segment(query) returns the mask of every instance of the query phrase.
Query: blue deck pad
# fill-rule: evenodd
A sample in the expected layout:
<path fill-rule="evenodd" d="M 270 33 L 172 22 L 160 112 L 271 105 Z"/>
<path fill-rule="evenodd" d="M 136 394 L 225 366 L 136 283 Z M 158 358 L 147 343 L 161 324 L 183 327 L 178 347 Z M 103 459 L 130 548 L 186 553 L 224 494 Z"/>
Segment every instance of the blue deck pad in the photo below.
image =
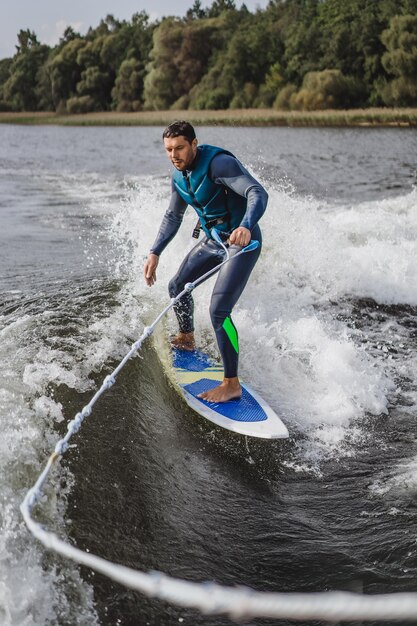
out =
<path fill-rule="evenodd" d="M 216 365 L 215 361 L 205 354 L 197 350 L 190 351 L 175 349 L 172 350 L 173 358 L 173 364 L 174 368 L 197 372 Z"/>
<path fill-rule="evenodd" d="M 198 394 L 211 389 L 218 385 L 219 381 L 202 378 L 192 384 L 184 385 L 184 389 L 198 400 L 198 401 L 207 406 L 217 413 L 232 420 L 242 422 L 257 422 L 267 420 L 267 415 L 259 404 L 248 392 L 243 386 L 242 391 L 242 398 L 239 400 L 234 400 L 224 403 L 210 403 L 200 398 L 197 398 Z"/>

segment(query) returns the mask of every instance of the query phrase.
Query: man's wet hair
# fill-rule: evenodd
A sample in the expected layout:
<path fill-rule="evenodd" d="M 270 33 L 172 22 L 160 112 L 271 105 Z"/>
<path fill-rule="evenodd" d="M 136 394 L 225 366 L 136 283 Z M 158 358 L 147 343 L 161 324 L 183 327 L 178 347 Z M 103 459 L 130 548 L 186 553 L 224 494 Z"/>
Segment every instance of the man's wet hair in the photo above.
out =
<path fill-rule="evenodd" d="M 163 139 L 168 138 L 172 138 L 180 136 L 184 136 L 188 141 L 191 144 L 196 137 L 195 131 L 193 127 L 189 122 L 185 121 L 175 121 L 168 126 L 164 131 L 162 135 Z"/>

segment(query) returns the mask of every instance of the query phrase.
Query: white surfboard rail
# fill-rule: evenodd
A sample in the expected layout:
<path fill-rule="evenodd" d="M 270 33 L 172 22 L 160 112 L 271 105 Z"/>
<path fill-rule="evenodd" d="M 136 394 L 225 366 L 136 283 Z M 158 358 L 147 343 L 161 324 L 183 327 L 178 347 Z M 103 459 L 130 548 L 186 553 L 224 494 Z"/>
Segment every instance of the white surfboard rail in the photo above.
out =
<path fill-rule="evenodd" d="M 155 347 L 165 372 L 174 387 L 189 406 L 198 414 L 216 425 L 242 436 L 266 439 L 285 439 L 290 436 L 286 426 L 268 403 L 249 385 L 245 381 L 239 380 L 243 391 L 242 401 L 232 402 L 226 412 L 221 411 L 223 405 L 216 403 L 209 403 L 199 398 L 192 390 L 192 386 L 208 380 L 214 385 L 222 383 L 223 377 L 223 366 L 202 350 L 196 349 L 190 352 L 178 350 L 171 350 L 165 336 L 156 339 Z M 253 415 L 255 411 L 260 419 L 249 419 L 249 414 Z"/>
<path fill-rule="evenodd" d="M 114 563 L 96 555 L 82 551 L 45 528 L 32 517 L 33 508 L 43 499 L 43 489 L 52 468 L 61 456 L 67 451 L 71 437 L 78 432 L 85 418 L 90 415 L 99 397 L 115 384 L 117 376 L 128 360 L 134 356 L 162 318 L 185 293 L 190 291 L 211 274 L 216 272 L 224 264 L 246 251 L 245 247 L 233 257 L 227 259 L 194 283 L 187 284 L 182 292 L 160 313 L 152 324 L 144 329 L 142 334 L 112 373 L 105 378 L 101 386 L 87 405 L 69 422 L 66 435 L 56 445 L 37 481 L 27 493 L 20 507 L 25 522 L 29 530 L 46 548 L 104 575 L 115 581 L 144 594 L 179 606 L 196 609 L 205 614 L 216 615 L 227 615 L 232 619 L 247 619 L 256 617 L 333 621 L 368 621 L 377 619 L 382 621 L 403 620 L 417 621 L 417 593 L 397 593 L 378 595 L 363 595 L 350 592 L 333 591 L 312 593 L 262 592 L 243 587 L 228 587 L 209 582 L 205 583 L 190 582 L 169 576 L 161 572 L 143 572 Z"/>

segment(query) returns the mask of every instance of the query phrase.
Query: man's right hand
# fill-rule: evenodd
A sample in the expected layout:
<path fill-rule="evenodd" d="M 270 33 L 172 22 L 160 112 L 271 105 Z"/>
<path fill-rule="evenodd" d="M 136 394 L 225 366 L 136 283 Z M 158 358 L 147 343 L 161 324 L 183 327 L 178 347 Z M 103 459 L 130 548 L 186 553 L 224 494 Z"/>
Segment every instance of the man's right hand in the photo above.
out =
<path fill-rule="evenodd" d="M 150 253 L 145 264 L 144 269 L 144 277 L 147 285 L 152 286 L 156 281 L 156 269 L 159 262 L 159 258 L 157 254 Z"/>

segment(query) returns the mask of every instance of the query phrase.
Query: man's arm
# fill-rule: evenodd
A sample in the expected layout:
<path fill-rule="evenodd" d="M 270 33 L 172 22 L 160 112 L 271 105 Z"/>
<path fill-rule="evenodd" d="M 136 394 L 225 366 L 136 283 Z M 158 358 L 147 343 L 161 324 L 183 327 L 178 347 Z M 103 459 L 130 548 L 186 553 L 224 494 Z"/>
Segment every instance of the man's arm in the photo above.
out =
<path fill-rule="evenodd" d="M 187 207 L 187 204 L 181 197 L 172 184 L 172 194 L 169 206 L 163 218 L 155 241 L 151 248 L 150 252 L 159 256 L 176 234 L 183 220 L 184 214 Z"/>
<path fill-rule="evenodd" d="M 242 196 L 247 198 L 247 209 L 238 230 L 241 228 L 251 231 L 265 212 L 268 200 L 268 195 L 266 191 L 262 186 L 246 169 L 235 157 L 223 153 L 216 156 L 211 162 L 209 176 L 217 184 L 222 184 Z M 241 243 L 242 239 L 247 239 L 247 237 L 239 237 L 239 242 L 231 240 L 231 243 L 236 243 L 239 245 L 247 245 L 250 239 L 245 243 Z"/>
<path fill-rule="evenodd" d="M 159 256 L 176 234 L 182 222 L 187 205 L 172 185 L 172 194 L 169 206 L 162 220 L 157 237 L 151 249 L 144 267 L 144 275 L 146 283 L 151 286 L 156 282 L 156 271 L 159 261 Z"/>

